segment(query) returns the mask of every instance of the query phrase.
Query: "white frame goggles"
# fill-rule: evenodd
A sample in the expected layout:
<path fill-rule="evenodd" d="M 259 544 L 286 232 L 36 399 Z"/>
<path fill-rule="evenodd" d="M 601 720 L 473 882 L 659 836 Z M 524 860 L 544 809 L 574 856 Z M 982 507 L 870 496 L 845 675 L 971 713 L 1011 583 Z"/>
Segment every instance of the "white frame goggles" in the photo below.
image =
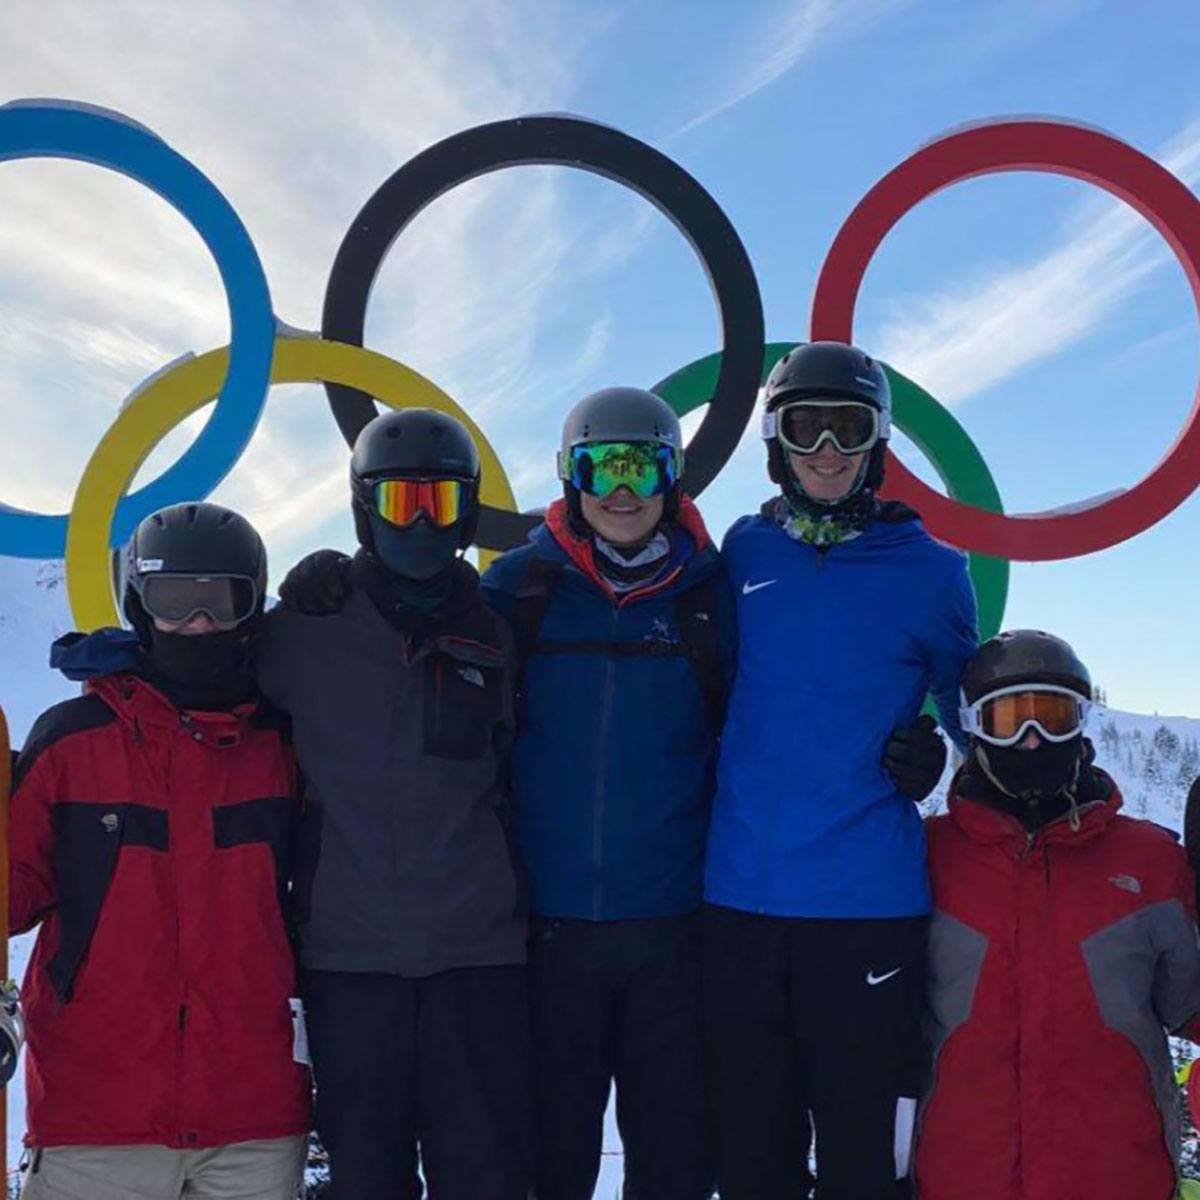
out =
<path fill-rule="evenodd" d="M 851 456 L 869 452 L 884 438 L 888 436 L 888 431 L 878 409 L 869 403 L 844 397 L 801 397 L 783 402 L 775 409 L 763 415 L 762 435 L 765 440 L 776 440 L 790 452 L 806 456 L 816 454 L 829 441 L 840 454 Z M 784 416 L 788 411 L 798 407 L 821 408 L 857 408 L 865 410 L 870 415 L 872 430 L 866 442 L 851 448 L 845 447 L 831 428 L 824 428 L 811 446 L 804 446 L 790 439 L 784 431 L 785 425 Z"/>
<path fill-rule="evenodd" d="M 960 724 L 964 733 L 999 747 L 1010 747 L 1019 743 L 1031 727 L 1046 741 L 1054 743 L 1066 742 L 1080 735 L 1085 729 L 1091 709 L 1091 702 L 1072 689 L 1058 685 L 1048 684 L 1024 683 L 1001 688 L 987 693 L 972 704 L 967 704 L 964 694 L 959 712 Z M 1025 719 L 1013 735 L 1004 739 L 984 732 L 982 706 L 1000 697 L 1034 692 L 1066 695 L 1076 703 L 1077 721 L 1075 728 L 1066 733 L 1056 734 L 1049 732 L 1034 716 Z"/>

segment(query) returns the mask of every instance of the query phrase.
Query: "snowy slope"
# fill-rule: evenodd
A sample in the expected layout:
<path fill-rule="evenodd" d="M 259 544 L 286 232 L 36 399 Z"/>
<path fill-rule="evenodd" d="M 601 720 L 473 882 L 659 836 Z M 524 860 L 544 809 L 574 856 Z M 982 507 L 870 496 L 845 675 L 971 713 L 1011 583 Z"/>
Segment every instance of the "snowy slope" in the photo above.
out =
<path fill-rule="evenodd" d="M 0 702 L 8 716 L 14 746 L 19 746 L 39 713 L 50 705 L 76 694 L 78 689 L 48 668 L 48 652 L 52 640 L 71 627 L 61 564 L 0 558 Z M 1200 772 L 1200 718 L 1147 716 L 1099 708 L 1094 712 L 1090 732 L 1097 746 L 1098 762 L 1114 776 L 1126 800 L 1126 812 L 1179 830 L 1188 782 Z M 615 1200 L 619 1193 L 621 1174 L 620 1144 L 610 1110 L 597 1200 Z M 16 1164 L 23 1127 L 24 1089 L 19 1077 L 9 1094 L 9 1163 Z M 27 961 L 31 938 L 21 938 L 13 946 L 13 974 L 19 974 Z M 932 810 L 943 806 L 949 772 L 926 807 Z"/>

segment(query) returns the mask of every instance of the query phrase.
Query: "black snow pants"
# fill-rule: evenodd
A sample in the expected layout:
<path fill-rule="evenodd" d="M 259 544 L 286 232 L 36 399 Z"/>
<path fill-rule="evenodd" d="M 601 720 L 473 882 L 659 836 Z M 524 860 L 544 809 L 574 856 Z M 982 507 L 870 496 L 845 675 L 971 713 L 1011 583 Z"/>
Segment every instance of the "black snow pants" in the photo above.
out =
<path fill-rule="evenodd" d="M 711 1136 L 704 1075 L 700 915 L 605 922 L 536 918 L 530 948 L 530 984 L 534 1018 L 538 1100 L 537 1200 L 591 1200 L 600 1168 L 604 1119 L 610 1088 L 615 1081 L 617 1119 L 624 1149 L 625 1200 L 705 1200 L 712 1192 Z"/>
<path fill-rule="evenodd" d="M 703 918 L 707 1050 L 717 1136 L 717 1171 L 721 1200 L 802 1200 L 814 1187 L 807 1163 L 815 1131 L 818 1200 L 897 1200 L 910 1194 L 907 1181 L 915 1110 L 925 1066 L 922 1020 L 927 918 L 824 920 L 777 918 L 708 905 Z"/>
<path fill-rule="evenodd" d="M 531 1036 L 525 968 L 517 966 L 461 968 L 417 980 L 382 974 L 310 971 L 303 974 L 303 990 L 317 1093 L 316 1128 L 330 1158 L 331 1196 L 337 1200 L 414 1200 L 421 1196 L 418 1160 L 432 1200 L 526 1200 L 533 1177 L 533 1089 Z"/>

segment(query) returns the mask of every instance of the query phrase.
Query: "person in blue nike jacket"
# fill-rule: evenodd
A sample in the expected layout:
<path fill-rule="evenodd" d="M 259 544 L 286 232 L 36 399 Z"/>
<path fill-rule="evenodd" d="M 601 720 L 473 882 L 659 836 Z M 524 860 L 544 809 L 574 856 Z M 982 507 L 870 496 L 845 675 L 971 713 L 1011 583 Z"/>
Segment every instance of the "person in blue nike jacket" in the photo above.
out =
<path fill-rule="evenodd" d="M 650 1200 L 707 1200 L 714 1182 L 704 1056 L 701 920 L 703 861 L 712 797 L 718 732 L 736 654 L 733 597 L 699 513 L 679 487 L 684 457 L 678 419 L 664 400 L 637 388 L 608 388 L 585 399 L 567 416 L 558 463 L 565 493 L 525 545 L 499 558 L 483 576 L 484 595 L 512 623 L 524 672 L 519 684 L 513 766 L 518 832 L 530 881 L 532 920 L 529 965 L 539 1096 L 538 1200 L 591 1200 L 599 1170 L 605 1109 L 613 1080 L 625 1157 L 625 1195 Z"/>
<path fill-rule="evenodd" d="M 721 550 L 738 608 L 739 657 L 722 740 L 705 876 L 705 980 L 710 1080 L 716 1115 L 718 1175 L 722 1200 L 790 1200 L 808 1195 L 810 1128 L 815 1132 L 819 1200 L 893 1200 L 906 1194 L 913 1121 L 922 1065 L 921 1018 L 926 927 L 930 904 L 921 818 L 914 804 L 935 786 L 946 754 L 931 717 L 919 715 L 925 695 L 932 691 L 947 731 L 958 742 L 958 687 L 963 667 L 977 646 L 975 598 L 963 554 L 932 539 L 912 509 L 877 500 L 892 409 L 887 377 L 878 361 L 841 342 L 799 346 L 778 362 L 767 381 L 765 426 L 770 472 L 782 493 L 729 530 Z"/>

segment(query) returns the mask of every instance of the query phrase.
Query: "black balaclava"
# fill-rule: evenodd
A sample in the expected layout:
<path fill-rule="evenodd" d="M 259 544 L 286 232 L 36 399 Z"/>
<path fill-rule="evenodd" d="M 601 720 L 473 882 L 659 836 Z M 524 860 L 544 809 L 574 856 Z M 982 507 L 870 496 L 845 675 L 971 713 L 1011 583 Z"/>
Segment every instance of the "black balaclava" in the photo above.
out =
<path fill-rule="evenodd" d="M 141 646 L 143 676 L 180 708 L 217 712 L 228 711 L 255 698 L 257 694 L 249 646 L 262 618 L 258 612 L 232 630 L 190 635 L 159 630 L 135 595 L 126 600 L 126 613 Z"/>
<path fill-rule="evenodd" d="M 228 711 L 252 699 L 256 690 L 249 663 L 248 647 L 249 635 L 244 624 L 232 630 L 190 635 L 161 631 L 151 624 L 144 648 L 147 679 L 153 683 L 179 707 L 213 712 Z"/>
<path fill-rule="evenodd" d="M 1085 742 L 1081 734 L 1064 742 L 1043 741 L 1037 748 L 999 747 L 976 740 L 973 746 L 970 767 L 978 768 L 979 776 L 975 781 L 977 798 L 1017 818 L 1027 830 L 1034 832 L 1069 812 L 1076 813 L 1079 804 L 1094 798 L 1095 780 L 1088 766 Z"/>

